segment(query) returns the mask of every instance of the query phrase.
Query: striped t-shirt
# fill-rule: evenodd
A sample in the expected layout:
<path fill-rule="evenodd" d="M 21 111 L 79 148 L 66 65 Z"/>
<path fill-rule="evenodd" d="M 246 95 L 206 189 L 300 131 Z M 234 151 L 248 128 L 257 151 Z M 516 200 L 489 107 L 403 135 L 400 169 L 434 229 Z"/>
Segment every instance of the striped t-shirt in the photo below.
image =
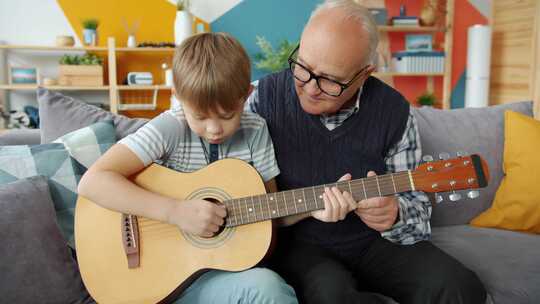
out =
<path fill-rule="evenodd" d="M 146 167 L 154 162 L 180 172 L 192 172 L 207 166 L 209 157 L 205 154 L 209 149 L 209 144 L 190 129 L 181 107 L 176 107 L 164 112 L 150 121 L 138 130 L 119 141 L 137 155 Z M 277 164 L 272 143 L 265 120 L 255 113 L 245 112 L 242 115 L 239 129 L 223 143 L 219 144 L 219 159 L 226 158 L 237 158 L 251 164 L 259 173 L 265 182 L 280 174 Z"/>

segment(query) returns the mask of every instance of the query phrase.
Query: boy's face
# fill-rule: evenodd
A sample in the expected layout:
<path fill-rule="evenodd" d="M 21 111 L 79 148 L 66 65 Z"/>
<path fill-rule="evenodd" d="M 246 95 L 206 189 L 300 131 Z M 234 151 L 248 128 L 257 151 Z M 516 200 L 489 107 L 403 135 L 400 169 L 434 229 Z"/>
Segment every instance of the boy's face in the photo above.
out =
<path fill-rule="evenodd" d="M 238 108 L 232 112 L 218 111 L 218 113 L 203 113 L 191 107 L 186 103 L 183 103 L 183 107 L 186 119 L 189 126 L 196 134 L 211 144 L 218 144 L 222 143 L 236 132 L 239 127 L 243 111 L 244 101 L 238 102 Z"/>

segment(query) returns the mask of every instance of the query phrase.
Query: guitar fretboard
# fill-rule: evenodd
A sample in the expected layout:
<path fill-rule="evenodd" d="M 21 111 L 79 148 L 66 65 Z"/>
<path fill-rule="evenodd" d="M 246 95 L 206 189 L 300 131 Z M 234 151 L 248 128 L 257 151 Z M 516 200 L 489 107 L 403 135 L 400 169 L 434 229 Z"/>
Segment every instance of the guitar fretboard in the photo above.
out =
<path fill-rule="evenodd" d="M 224 202 L 228 212 L 226 227 L 232 227 L 277 218 L 323 209 L 324 205 L 323 195 L 325 187 L 336 187 L 341 191 L 348 191 L 356 201 L 374 197 L 388 196 L 394 194 L 413 190 L 412 182 L 409 171 L 400 172 L 382 175 L 354 180 L 297 189 L 229 200 Z"/>

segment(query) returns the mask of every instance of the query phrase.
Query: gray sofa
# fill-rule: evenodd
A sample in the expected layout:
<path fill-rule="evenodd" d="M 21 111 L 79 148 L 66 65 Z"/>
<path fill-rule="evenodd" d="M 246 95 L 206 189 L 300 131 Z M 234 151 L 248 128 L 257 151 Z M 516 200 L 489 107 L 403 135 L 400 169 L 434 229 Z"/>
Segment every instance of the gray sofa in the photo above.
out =
<path fill-rule="evenodd" d="M 494 229 L 475 228 L 467 224 L 471 219 L 490 206 L 498 186 L 503 176 L 501 166 L 504 140 L 503 135 L 503 114 L 506 109 L 532 115 L 532 103 L 525 102 L 481 109 L 438 110 L 429 108 L 415 109 L 424 153 L 436 156 L 442 152 L 454 153 L 458 151 L 481 154 L 489 163 L 491 175 L 490 185 L 481 191 L 481 197 L 474 200 L 466 198 L 459 202 L 451 202 L 446 199 L 440 203 L 434 203 L 432 218 L 432 242 L 476 272 L 485 285 L 489 294 L 488 303 L 540 303 L 540 260 L 536 257 L 540 251 L 540 236 Z M 0 145 L 20 144 L 23 137 L 26 144 L 47 143 L 66 133 L 100 120 L 112 119 L 116 128 L 116 136 L 120 138 L 132 132 L 145 123 L 145 120 L 133 119 L 114 115 L 60 94 L 41 89 L 38 91 L 40 108 L 41 131 L 26 132 L 22 135 L 14 136 L 12 132 L 0 134 Z M 63 302 L 92 302 L 85 291 L 74 288 L 80 292 L 78 299 L 68 298 Z M 64 264 L 72 270 L 76 267 L 72 259 Z M 26 285 L 32 286 L 33 281 L 25 280 Z M 0 225 L 7 219 L 0 217 Z M 64 255 L 62 259 L 71 259 Z M 76 281 L 80 286 L 80 277 Z M 45 266 L 41 271 L 48 271 Z M 49 290 L 42 290 L 46 295 Z"/>

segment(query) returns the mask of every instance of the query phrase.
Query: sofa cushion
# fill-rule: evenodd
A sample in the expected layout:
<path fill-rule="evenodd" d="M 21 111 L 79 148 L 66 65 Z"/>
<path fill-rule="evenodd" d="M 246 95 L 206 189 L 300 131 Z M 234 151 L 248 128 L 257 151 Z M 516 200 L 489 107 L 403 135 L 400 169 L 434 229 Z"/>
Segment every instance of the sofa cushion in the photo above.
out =
<path fill-rule="evenodd" d="M 111 120 L 108 121 L 98 122 L 87 127 L 79 129 L 62 136 L 54 141 L 56 143 L 62 143 L 72 157 L 87 169 L 116 142 L 115 129 Z"/>
<path fill-rule="evenodd" d="M 11 129 L 1 132 L 0 133 L 0 146 L 9 145 L 31 145 L 40 144 L 40 129 Z"/>
<path fill-rule="evenodd" d="M 486 287 L 494 303 L 531 304 L 540 302 L 540 264 L 536 253 L 540 252 L 540 239 L 537 235 L 489 228 L 478 228 L 467 225 L 454 225 L 456 226 L 438 227 L 432 229 L 432 242 L 446 252 L 457 259 L 477 274 Z"/>
<path fill-rule="evenodd" d="M 503 168 L 505 175 L 497 192 L 492 206 L 471 221 L 474 226 L 498 228 L 540 234 L 540 188 L 538 184 L 540 180 L 540 159 L 537 154 L 540 149 L 540 121 L 508 110 L 505 114 L 505 129 L 504 162 Z"/>
<path fill-rule="evenodd" d="M 68 241 L 72 241 L 73 231 L 73 220 L 75 205 L 77 197 L 77 185 L 85 169 L 71 158 L 68 152 L 61 143 L 48 144 L 31 146 L 0 146 L 0 185 L 18 180 L 34 176 L 41 175 L 48 177 L 49 185 L 59 225 L 63 234 Z"/>
<path fill-rule="evenodd" d="M 42 88 L 38 88 L 37 93 L 38 97 L 41 135 L 41 143 L 49 143 L 66 134 L 73 131 L 90 125 L 99 121 L 112 120 L 115 126 L 117 139 L 122 138 L 138 129 L 149 120 L 140 118 L 129 118 L 121 115 L 117 115 L 68 96 Z"/>
<path fill-rule="evenodd" d="M 483 108 L 470 108 L 450 110 L 440 110 L 427 107 L 413 109 L 413 113 L 417 119 L 423 154 L 436 156 L 443 152 L 451 153 L 455 158 L 455 153 L 461 151 L 480 154 L 488 163 L 491 177 L 488 187 L 480 190 L 480 197 L 472 200 L 466 197 L 466 193 L 462 193 L 463 199 L 456 203 L 449 201 L 447 195 L 442 196 L 446 199 L 441 203 L 434 205 L 431 222 L 433 226 L 466 224 L 477 215 L 491 206 L 496 191 L 503 177 L 502 164 L 502 158 L 504 138 L 504 125 L 503 118 L 505 110 L 510 110 L 532 116 L 532 102 L 521 102 Z"/>
<path fill-rule="evenodd" d="M 3 243 L 0 247 L 0 271 L 1 275 L 0 292 L 2 296 L 1 303 L 87 303 L 92 301 L 84 287 L 79 273 L 77 265 L 58 228 L 46 178 L 39 176 L 27 179 L 23 179 L 0 186 L 0 239 Z"/>

